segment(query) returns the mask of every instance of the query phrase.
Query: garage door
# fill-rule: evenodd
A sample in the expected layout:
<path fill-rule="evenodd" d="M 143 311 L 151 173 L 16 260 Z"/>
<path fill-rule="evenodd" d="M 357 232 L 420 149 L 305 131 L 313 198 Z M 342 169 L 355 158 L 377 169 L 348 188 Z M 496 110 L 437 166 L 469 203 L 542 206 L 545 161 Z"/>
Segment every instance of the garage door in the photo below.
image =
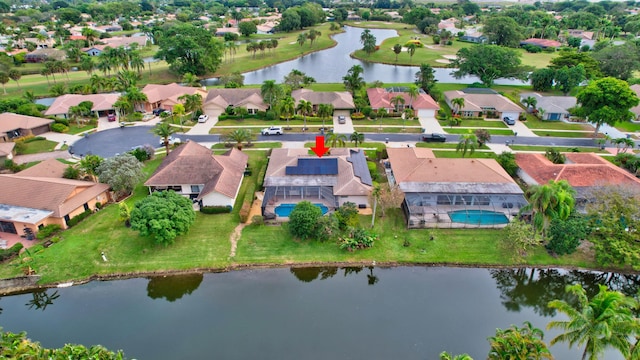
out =
<path fill-rule="evenodd" d="M 205 114 L 209 116 L 211 118 L 216 118 L 222 114 L 223 112 L 222 110 L 214 109 L 203 109 Z"/>
<path fill-rule="evenodd" d="M 335 110 L 334 112 L 334 116 L 342 116 L 349 117 L 350 115 L 350 111 L 348 110 Z"/>
<path fill-rule="evenodd" d="M 503 112 L 502 115 L 503 119 L 504 117 L 508 117 L 512 119 L 517 120 L 519 118 L 519 114 L 521 113 L 515 112 Z"/>

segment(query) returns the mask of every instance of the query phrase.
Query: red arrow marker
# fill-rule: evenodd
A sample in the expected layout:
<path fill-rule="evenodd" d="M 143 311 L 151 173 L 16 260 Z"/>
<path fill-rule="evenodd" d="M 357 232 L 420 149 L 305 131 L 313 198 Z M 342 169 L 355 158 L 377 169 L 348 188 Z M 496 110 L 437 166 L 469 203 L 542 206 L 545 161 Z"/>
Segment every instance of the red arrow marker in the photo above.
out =
<path fill-rule="evenodd" d="M 311 150 L 319 157 L 321 157 L 331 148 L 325 147 L 325 141 L 324 136 L 316 136 L 316 145 L 315 147 L 311 147 Z"/>

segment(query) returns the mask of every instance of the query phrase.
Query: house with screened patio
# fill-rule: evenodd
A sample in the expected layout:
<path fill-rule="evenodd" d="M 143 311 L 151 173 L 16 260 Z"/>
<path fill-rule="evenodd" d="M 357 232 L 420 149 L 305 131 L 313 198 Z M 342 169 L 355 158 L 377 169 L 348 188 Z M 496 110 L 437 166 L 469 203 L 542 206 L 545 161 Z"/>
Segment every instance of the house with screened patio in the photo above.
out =
<path fill-rule="evenodd" d="M 460 159 L 436 158 L 430 148 L 388 148 L 387 175 L 391 186 L 397 185 L 404 197 L 401 207 L 405 216 L 407 228 L 440 227 L 455 228 L 502 227 L 509 223 L 518 213 L 520 208 L 527 204 L 523 191 L 498 163 L 492 159 Z"/>
<path fill-rule="evenodd" d="M 356 204 L 360 209 L 369 207 L 369 196 L 372 190 L 372 179 L 367 166 L 365 155 L 363 150 L 340 148 L 331 149 L 331 154 L 320 157 L 308 154 L 308 149 L 288 149 L 283 148 L 272 150 L 265 176 L 264 185 L 265 189 L 262 206 L 262 214 L 267 218 L 286 220 L 297 203 L 303 201 L 309 201 L 321 208 L 323 214 L 334 210 L 345 203 L 350 202 Z"/>

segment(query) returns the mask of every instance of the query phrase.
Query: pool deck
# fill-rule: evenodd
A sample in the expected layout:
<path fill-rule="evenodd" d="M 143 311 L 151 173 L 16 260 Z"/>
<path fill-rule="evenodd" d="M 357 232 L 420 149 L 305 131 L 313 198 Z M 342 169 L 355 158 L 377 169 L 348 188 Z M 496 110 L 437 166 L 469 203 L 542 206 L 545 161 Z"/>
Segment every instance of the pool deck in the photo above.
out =
<path fill-rule="evenodd" d="M 463 206 L 453 206 L 431 207 L 420 207 L 422 211 L 418 211 L 417 215 L 413 211 L 407 224 L 408 228 L 500 228 L 505 227 L 509 223 L 493 224 L 483 224 L 471 223 L 453 222 L 449 214 L 450 212 L 461 211 L 478 211 L 478 210 L 497 213 L 504 214 L 510 222 L 518 212 L 517 209 L 501 209 L 502 211 L 498 211 L 494 208 L 488 208 L 484 209 L 480 208 L 470 209 Z M 412 211 L 416 208 L 412 206 Z"/>

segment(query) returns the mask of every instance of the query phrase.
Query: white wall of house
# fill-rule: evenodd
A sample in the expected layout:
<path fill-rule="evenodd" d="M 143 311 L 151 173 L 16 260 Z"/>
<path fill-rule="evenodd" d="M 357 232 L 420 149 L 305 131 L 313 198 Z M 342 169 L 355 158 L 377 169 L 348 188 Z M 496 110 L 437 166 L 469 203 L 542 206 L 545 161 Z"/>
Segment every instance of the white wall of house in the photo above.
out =
<path fill-rule="evenodd" d="M 345 203 L 349 202 L 353 203 L 357 206 L 361 204 L 366 204 L 368 208 L 369 207 L 369 203 L 368 196 L 348 196 L 346 197 L 340 196 L 338 200 L 339 206 L 341 206 Z"/>
<path fill-rule="evenodd" d="M 234 198 L 230 198 L 220 193 L 214 191 L 206 195 L 202 199 L 202 206 L 229 206 L 233 207 L 235 200 Z"/>
<path fill-rule="evenodd" d="M 436 110 L 432 109 L 419 109 L 417 114 L 419 118 L 435 118 L 435 114 Z"/>

